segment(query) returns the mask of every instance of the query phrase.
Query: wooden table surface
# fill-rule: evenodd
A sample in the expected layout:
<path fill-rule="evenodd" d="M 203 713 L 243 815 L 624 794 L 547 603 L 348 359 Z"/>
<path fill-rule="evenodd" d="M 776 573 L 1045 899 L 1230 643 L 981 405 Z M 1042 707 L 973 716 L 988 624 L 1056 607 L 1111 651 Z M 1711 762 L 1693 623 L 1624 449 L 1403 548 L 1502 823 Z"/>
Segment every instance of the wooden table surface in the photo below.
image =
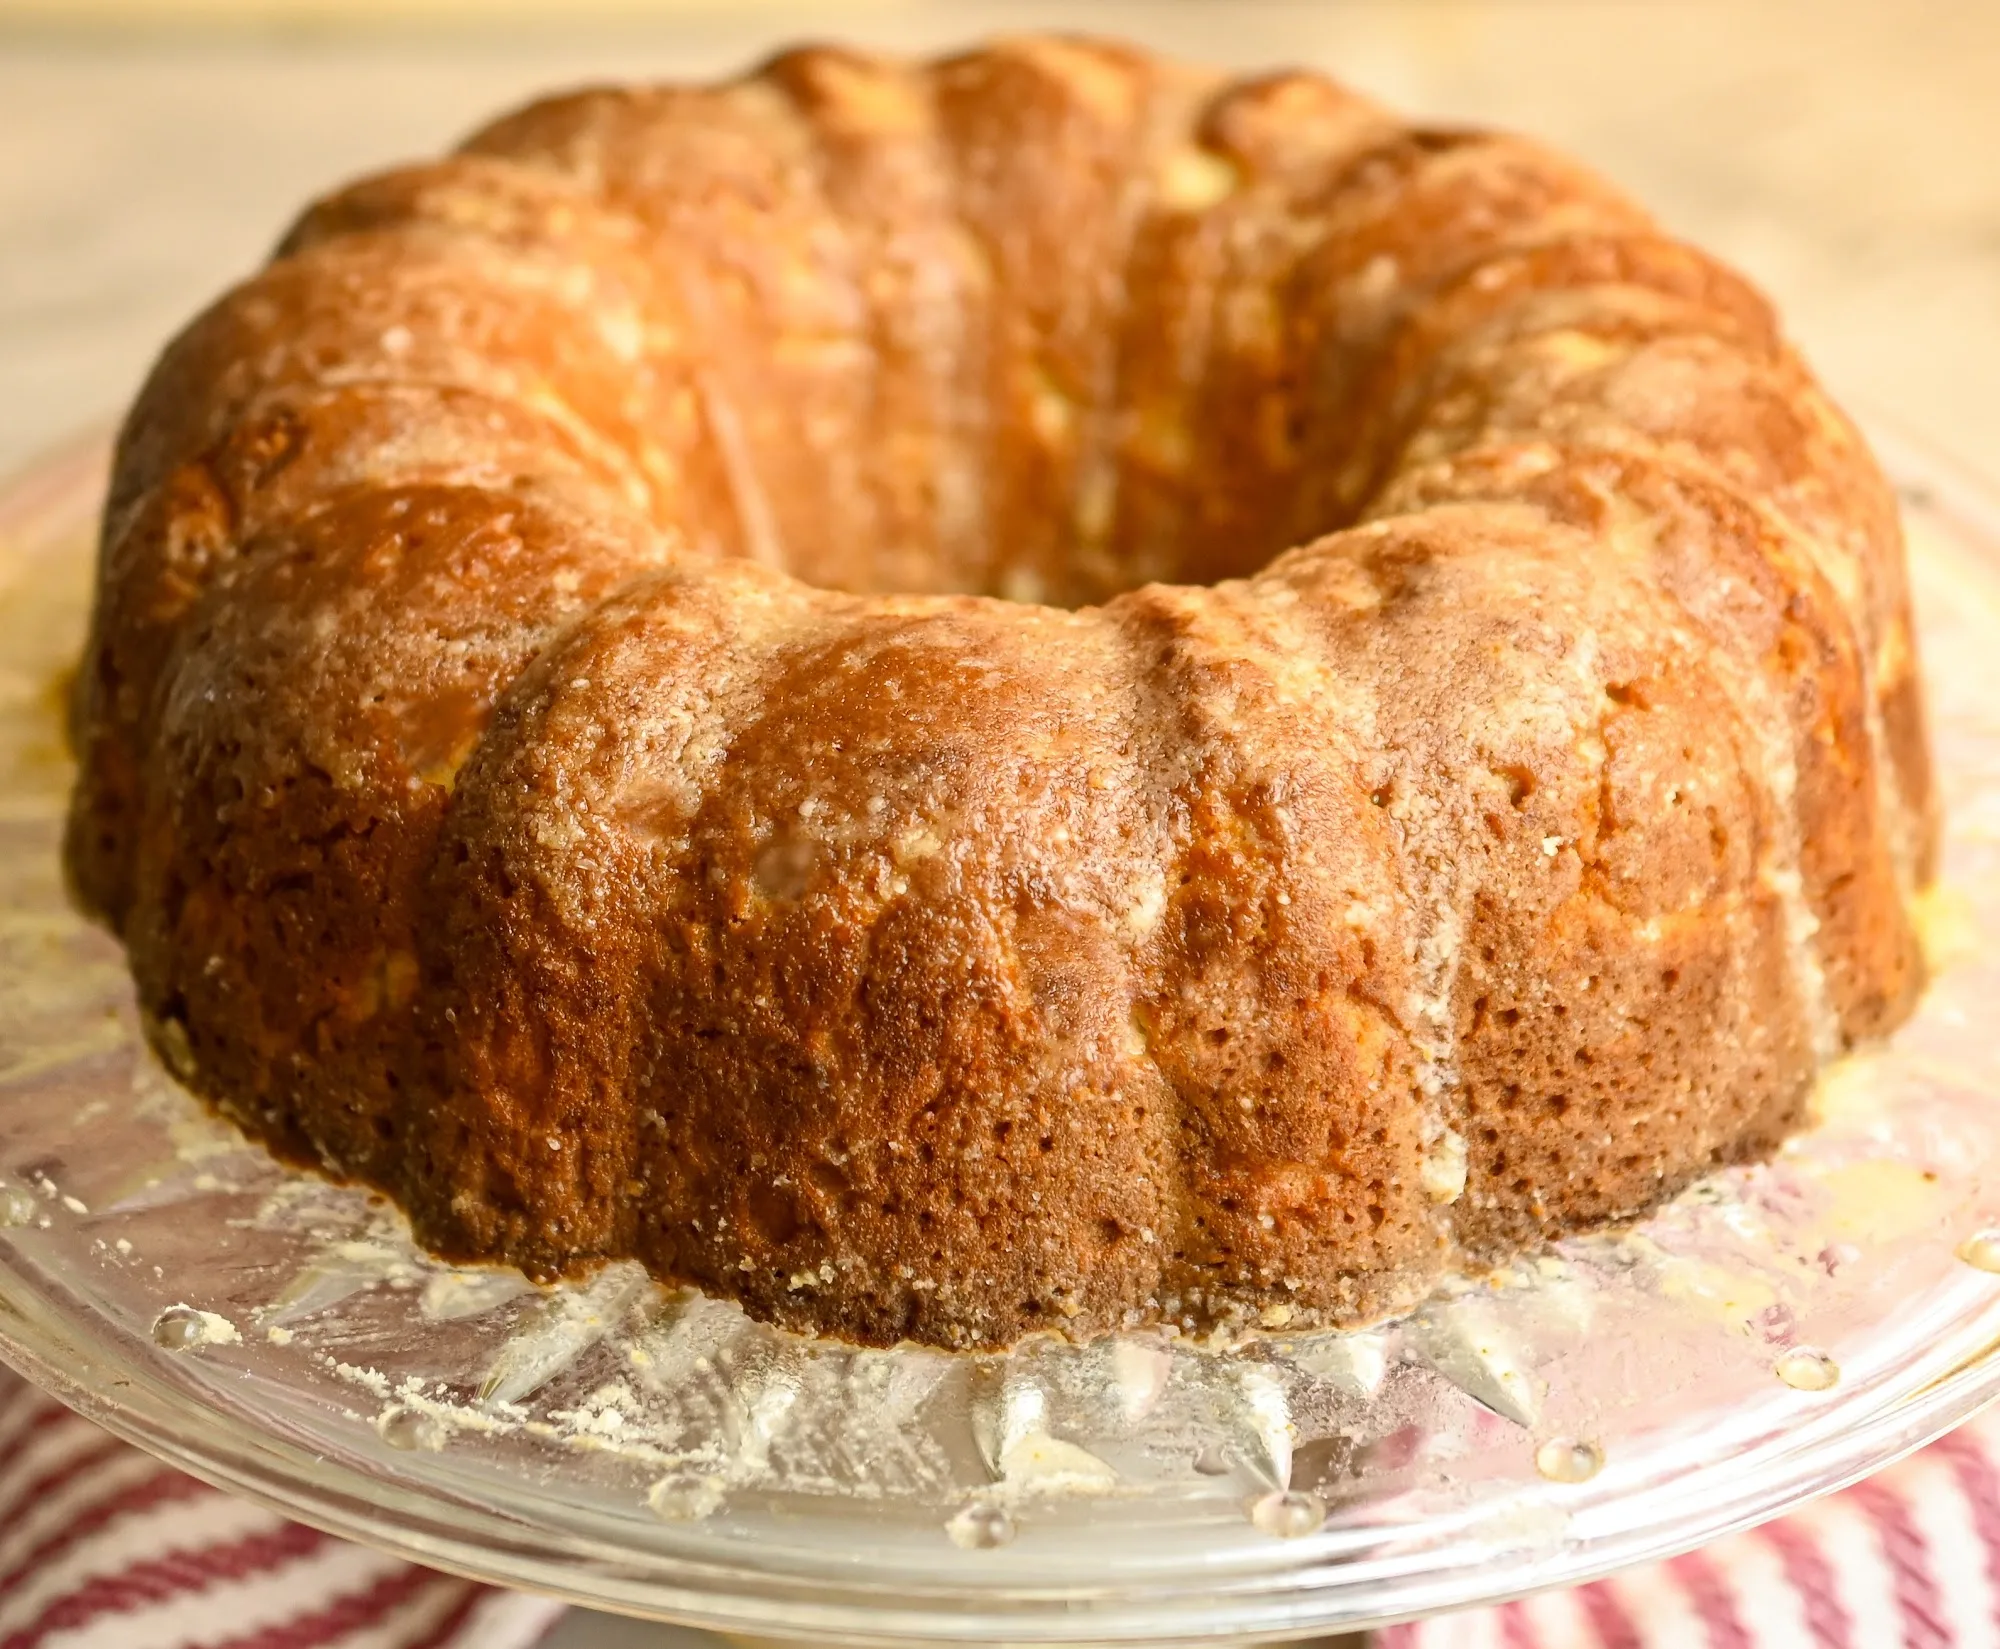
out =
<path fill-rule="evenodd" d="M 353 172 L 440 147 L 490 111 L 547 86 L 590 78 L 719 73 L 800 34 L 918 48 L 1034 25 L 1104 28 L 1198 57 L 1250 66 L 1309 60 L 1407 108 L 1527 128 L 1591 160 L 1647 200 L 1673 227 L 1733 259 L 1769 288 L 1835 391 L 2000 479 L 2000 3 L 1989 0 L 1260 0 L 1021 0 L 1015 3 L 688 6 L 620 0 L 578 6 L 515 0 L 477 10 L 455 0 L 376 0 L 344 10 L 327 0 L 196 0 L 206 23 L 177 27 L 168 8 L 127 0 L 0 0 L 0 471 L 120 409 L 164 338 L 225 283 L 252 265 L 305 197 Z M 694 1638 L 575 1620 L 562 1636 L 568 1646 L 688 1643 Z M 290 24 L 243 22 L 290 10 Z"/>

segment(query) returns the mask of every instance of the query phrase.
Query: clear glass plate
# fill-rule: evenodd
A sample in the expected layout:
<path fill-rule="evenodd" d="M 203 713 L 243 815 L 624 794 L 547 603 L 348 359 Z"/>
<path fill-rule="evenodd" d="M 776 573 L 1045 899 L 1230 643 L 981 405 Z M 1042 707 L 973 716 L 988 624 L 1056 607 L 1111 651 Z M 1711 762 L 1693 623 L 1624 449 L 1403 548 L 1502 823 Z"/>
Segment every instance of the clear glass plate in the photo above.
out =
<path fill-rule="evenodd" d="M 1884 442 L 1905 491 L 1948 813 L 1944 876 L 1924 915 L 1937 980 L 1909 1027 L 1829 1075 L 1814 1128 L 1769 1165 L 1718 1175 L 1631 1229 L 1592 1236 L 1449 1289 L 1407 1321 L 1358 1334 L 1286 1336 L 1282 1326 L 1227 1344 L 1139 1333 L 1085 1347 L 1037 1340 L 1003 1357 L 861 1350 L 789 1337 L 621 1267 L 556 1291 L 429 1260 L 380 1203 L 278 1167 L 192 1103 L 143 1048 L 120 949 L 66 903 L 56 849 L 69 773 L 59 727 L 60 680 L 83 630 L 103 442 L 51 458 L 0 498 L 0 1356 L 86 1414 L 200 1475 L 329 1529 L 450 1569 L 633 1613 L 812 1641 L 1166 1642 L 1335 1631 L 1583 1579 L 1713 1538 L 1867 1472 L 1952 1425 L 2000 1388 L 2000 1234 L 1976 1240 L 2000 1215 L 2000 1038 L 2000 511 L 1921 450 Z"/>

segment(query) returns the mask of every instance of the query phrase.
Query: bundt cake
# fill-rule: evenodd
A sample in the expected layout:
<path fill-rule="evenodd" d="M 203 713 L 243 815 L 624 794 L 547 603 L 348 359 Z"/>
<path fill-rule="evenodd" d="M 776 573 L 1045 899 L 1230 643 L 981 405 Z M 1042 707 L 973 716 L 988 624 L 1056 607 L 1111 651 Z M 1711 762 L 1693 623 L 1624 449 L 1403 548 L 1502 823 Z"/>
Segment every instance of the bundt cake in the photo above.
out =
<path fill-rule="evenodd" d="M 1408 124 L 1312 73 L 1229 80 L 1102 41 L 1025 37 L 924 64 L 804 48 L 723 86 L 582 90 L 501 118 L 448 158 L 360 180 L 307 209 L 269 264 L 192 323 L 153 370 L 120 436 L 74 723 L 81 768 L 67 851 L 79 895 L 124 938 L 155 1044 L 189 1085 L 274 1149 L 389 1194 L 432 1249 L 551 1276 L 624 1255 L 788 1325 L 869 1341 L 978 1346 L 1155 1320 L 1346 1323 L 1408 1306 L 1449 1268 L 1634 1211 L 1795 1128 L 1818 1063 L 1905 1014 L 1922 971 L 1905 907 L 1929 871 L 1934 811 L 1897 513 L 1878 467 L 1747 284 L 1577 165 L 1516 137 Z"/>

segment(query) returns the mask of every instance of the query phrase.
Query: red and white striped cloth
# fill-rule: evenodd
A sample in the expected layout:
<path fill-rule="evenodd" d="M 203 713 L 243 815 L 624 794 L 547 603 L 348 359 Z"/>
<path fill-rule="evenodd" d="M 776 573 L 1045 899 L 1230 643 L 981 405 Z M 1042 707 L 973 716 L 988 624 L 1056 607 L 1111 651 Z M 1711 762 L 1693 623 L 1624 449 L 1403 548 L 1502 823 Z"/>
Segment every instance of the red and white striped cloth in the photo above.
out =
<path fill-rule="evenodd" d="M 448 1577 L 318 1533 L 209 1488 L 129 1448 L 0 1369 L 0 1649 L 529 1649 L 561 1615 L 561 1605 Z M 1867 1482 L 1744 1535 L 1592 1585 L 1388 1629 L 1375 1636 L 1378 1649 L 2000 1649 L 2000 1409 Z"/>
<path fill-rule="evenodd" d="M 540 1640 L 563 1610 L 550 1600 L 508 1593 L 419 1567 L 325 1535 L 208 1487 L 113 1438 L 0 1368 L 0 1649 L 524 1649 Z"/>
<path fill-rule="evenodd" d="M 2000 1649 L 2000 1409 L 1995 1409 L 1897 1465 L 1856 1486 L 1744 1534 L 1668 1561 L 1630 1570 L 1602 1582 L 1384 1630 L 1373 1649 L 1899 1649 Z"/>

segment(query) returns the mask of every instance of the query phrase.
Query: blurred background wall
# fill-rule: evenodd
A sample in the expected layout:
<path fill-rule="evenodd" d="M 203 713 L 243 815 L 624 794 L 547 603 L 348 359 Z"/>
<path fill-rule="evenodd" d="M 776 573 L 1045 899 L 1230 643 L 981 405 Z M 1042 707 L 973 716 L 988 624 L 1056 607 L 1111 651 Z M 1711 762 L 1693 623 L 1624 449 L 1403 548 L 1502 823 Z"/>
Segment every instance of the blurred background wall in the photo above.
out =
<path fill-rule="evenodd" d="M 260 256 L 304 199 L 349 173 L 444 145 L 489 112 L 542 88 L 588 78 L 718 74 L 801 34 L 922 50 L 997 30 L 1052 25 L 1126 33 L 1175 51 L 1246 66 L 1308 60 L 1413 110 L 1525 127 L 1577 152 L 1626 183 L 1675 227 L 1743 265 L 1777 296 L 1795 332 L 1836 388 L 1996 476 L 2000 469 L 2000 0 L 930 0 L 851 0 L 812 6 L 743 0 L 0 0 L 0 469 L 80 426 L 115 416 L 168 332 Z"/>

